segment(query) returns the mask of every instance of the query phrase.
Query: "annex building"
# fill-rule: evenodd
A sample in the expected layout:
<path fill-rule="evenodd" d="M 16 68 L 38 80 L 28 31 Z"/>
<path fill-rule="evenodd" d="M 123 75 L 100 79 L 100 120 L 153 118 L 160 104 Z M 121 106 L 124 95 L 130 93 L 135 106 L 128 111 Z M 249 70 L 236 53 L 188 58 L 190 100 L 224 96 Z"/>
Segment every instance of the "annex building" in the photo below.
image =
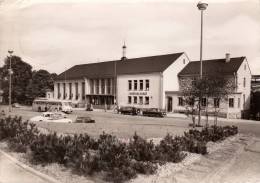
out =
<path fill-rule="evenodd" d="M 203 60 L 203 76 L 211 76 L 222 77 L 227 79 L 234 84 L 234 88 L 230 95 L 229 95 L 227 99 L 221 101 L 217 101 L 213 98 L 202 98 L 201 104 L 203 109 L 207 106 L 209 110 L 212 109 L 212 111 L 216 107 L 219 111 L 220 116 L 230 118 L 236 118 L 247 117 L 250 107 L 251 85 L 251 72 L 246 57 L 240 57 L 230 58 L 230 54 L 226 54 L 226 58 L 220 59 Z M 186 67 L 181 70 L 178 75 L 179 82 L 180 86 L 184 86 L 183 82 L 187 83 L 192 82 L 193 78 L 200 77 L 200 61 L 193 61 L 188 63 Z M 174 112 L 183 112 L 185 109 L 183 98 L 181 92 L 166 91 L 169 100 L 173 103 L 171 111 Z"/>
<path fill-rule="evenodd" d="M 165 109 L 170 105 L 168 100 L 167 100 L 169 92 L 175 92 L 179 91 L 178 73 L 190 62 L 186 54 L 183 52 L 179 53 L 129 59 L 124 56 L 119 60 L 86 64 L 76 65 L 60 74 L 55 81 L 54 86 L 54 98 L 57 99 L 71 101 L 75 107 L 82 107 L 88 104 L 92 104 L 94 108 L 111 108 L 115 105 L 124 106 L 132 106 L 140 108 L 161 108 Z"/>

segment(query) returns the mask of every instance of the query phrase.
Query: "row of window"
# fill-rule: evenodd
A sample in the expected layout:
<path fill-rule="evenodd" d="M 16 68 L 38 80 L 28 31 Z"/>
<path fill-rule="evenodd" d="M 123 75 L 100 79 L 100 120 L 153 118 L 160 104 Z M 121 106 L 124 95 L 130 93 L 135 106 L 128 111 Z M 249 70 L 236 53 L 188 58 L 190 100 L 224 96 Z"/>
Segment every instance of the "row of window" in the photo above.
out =
<path fill-rule="evenodd" d="M 91 80 L 90 81 L 90 93 L 92 94 L 96 93 L 94 94 L 99 94 L 101 91 L 101 94 L 105 94 L 105 93 L 109 94 L 113 93 L 111 91 L 112 86 L 111 88 L 111 85 L 113 81 L 110 80 L 112 79 L 108 79 L 107 81 L 106 88 L 105 85 L 105 79 L 100 79 L 102 80 L 96 79 L 97 80 L 93 79 Z M 107 91 L 105 91 L 105 87 L 106 89 L 107 87 Z M 95 88 L 95 92 L 94 90 Z"/>
<path fill-rule="evenodd" d="M 234 108 L 234 100 L 236 99 L 232 98 L 229 98 L 228 100 L 229 108 Z M 220 104 L 220 100 L 216 98 L 214 98 L 214 107 L 219 108 Z M 184 99 L 182 97 L 178 97 L 178 105 L 180 106 L 184 106 Z M 201 102 L 201 106 L 204 107 L 208 106 L 207 105 L 207 100 L 209 99 L 205 98 L 202 98 Z M 240 98 L 238 98 L 237 107 L 238 108 L 240 108 L 241 102 L 240 103 Z"/>
<path fill-rule="evenodd" d="M 147 105 L 149 105 L 149 96 L 144 96 L 146 97 L 141 96 L 137 97 L 139 96 L 128 96 L 128 104 L 135 104 L 144 105 L 142 104 Z M 138 99 L 139 97 L 139 101 Z"/>
<path fill-rule="evenodd" d="M 69 83 L 69 99 L 71 100 L 73 98 L 72 87 L 72 83 Z M 82 89 L 81 87 L 82 95 L 82 99 L 86 98 L 85 97 L 85 82 L 82 82 Z M 63 83 L 63 99 L 66 99 L 67 95 L 66 90 L 66 83 Z M 78 90 L 79 86 L 78 88 L 78 84 L 76 81 L 75 85 L 76 101 L 79 97 L 79 93 Z M 58 91 L 58 99 L 62 98 L 61 97 L 60 88 L 60 83 L 57 83 Z"/>
<path fill-rule="evenodd" d="M 138 90 L 138 89 L 142 91 L 143 90 L 149 91 L 150 85 L 150 83 L 148 79 L 144 80 L 128 80 L 128 90 Z M 139 89 L 138 87 L 139 85 Z"/>

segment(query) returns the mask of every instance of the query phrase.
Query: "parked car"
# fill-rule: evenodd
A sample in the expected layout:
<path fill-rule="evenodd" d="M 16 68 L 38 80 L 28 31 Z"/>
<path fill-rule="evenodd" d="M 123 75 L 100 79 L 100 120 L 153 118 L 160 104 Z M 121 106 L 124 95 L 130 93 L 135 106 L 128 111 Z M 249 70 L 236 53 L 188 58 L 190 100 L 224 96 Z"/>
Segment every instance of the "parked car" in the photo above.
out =
<path fill-rule="evenodd" d="M 143 115 L 143 116 L 158 117 L 162 117 L 166 116 L 166 111 L 162 109 L 156 108 L 150 108 L 142 111 Z"/>
<path fill-rule="evenodd" d="M 95 123 L 95 120 L 91 119 L 90 117 L 86 116 L 83 117 L 82 115 L 81 117 L 77 117 L 75 123 Z"/>
<path fill-rule="evenodd" d="M 40 116 L 36 116 L 31 118 L 29 121 L 32 122 L 59 122 L 68 123 L 72 123 L 72 120 L 68 118 L 67 117 L 64 113 L 60 112 L 43 112 Z"/>
<path fill-rule="evenodd" d="M 138 109 L 134 107 L 126 106 L 128 107 L 121 107 L 119 110 L 120 113 L 123 114 L 137 115 L 138 113 Z"/>
<path fill-rule="evenodd" d="M 14 103 L 13 102 L 12 107 L 16 108 L 20 108 L 22 106 L 18 103 Z"/>

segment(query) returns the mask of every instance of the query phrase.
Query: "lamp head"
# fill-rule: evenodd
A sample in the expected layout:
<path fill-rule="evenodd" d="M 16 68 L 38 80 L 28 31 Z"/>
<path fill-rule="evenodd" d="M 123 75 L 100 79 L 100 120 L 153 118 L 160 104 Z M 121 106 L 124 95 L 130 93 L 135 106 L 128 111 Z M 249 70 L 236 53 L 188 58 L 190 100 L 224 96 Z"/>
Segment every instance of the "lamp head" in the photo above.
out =
<path fill-rule="evenodd" d="M 204 9 L 205 11 L 208 5 L 207 3 L 199 2 L 197 5 L 198 9 L 203 11 Z"/>
<path fill-rule="evenodd" d="M 13 50 L 8 50 L 8 53 L 11 55 L 13 52 Z"/>

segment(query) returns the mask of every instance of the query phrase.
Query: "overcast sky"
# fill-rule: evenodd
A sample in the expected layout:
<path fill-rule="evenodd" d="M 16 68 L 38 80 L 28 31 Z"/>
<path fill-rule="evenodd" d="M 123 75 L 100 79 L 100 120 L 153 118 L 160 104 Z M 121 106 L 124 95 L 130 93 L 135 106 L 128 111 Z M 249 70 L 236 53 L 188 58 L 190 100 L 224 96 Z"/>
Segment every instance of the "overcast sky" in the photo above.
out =
<path fill-rule="evenodd" d="M 200 24 L 200 13 L 196 6 L 199 1 L 189 0 L 69 0 L 0 0 L 0 65 L 2 65 L 8 49 L 13 49 L 16 55 L 21 56 L 23 60 L 31 64 L 34 69 L 45 69 L 58 74 L 74 65 L 79 64 L 120 59 L 122 55 L 122 45 L 125 39 L 127 48 L 127 57 L 131 58 L 164 54 L 180 52 L 186 52 L 191 60 L 199 60 Z M 260 0 L 207 0 L 209 5 L 204 15 L 204 59 L 223 58 L 226 52 L 231 53 L 231 57 L 246 56 L 248 60 L 253 74 L 260 74 Z"/>

